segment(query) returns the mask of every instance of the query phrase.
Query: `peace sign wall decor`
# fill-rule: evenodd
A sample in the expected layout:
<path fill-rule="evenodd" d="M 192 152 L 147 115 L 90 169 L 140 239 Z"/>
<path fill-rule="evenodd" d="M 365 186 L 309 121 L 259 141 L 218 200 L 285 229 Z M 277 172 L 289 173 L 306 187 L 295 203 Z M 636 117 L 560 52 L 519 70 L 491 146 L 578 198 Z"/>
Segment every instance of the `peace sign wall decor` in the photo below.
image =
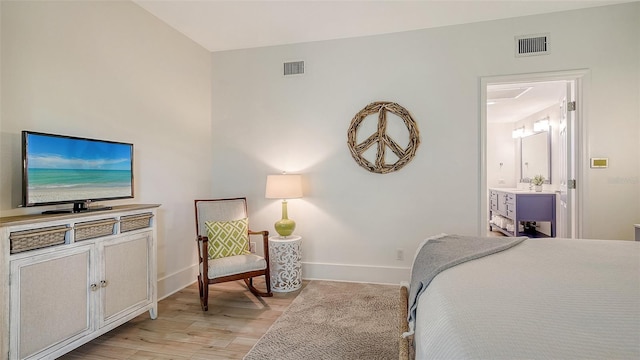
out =
<path fill-rule="evenodd" d="M 375 173 L 384 174 L 399 170 L 412 160 L 420 143 L 419 132 L 416 123 L 407 110 L 403 107 L 393 102 L 374 102 L 368 105 L 355 115 L 351 122 L 348 132 L 348 145 L 352 156 L 359 165 L 369 171 Z M 387 112 L 397 115 L 404 123 L 409 133 L 409 138 L 408 145 L 403 148 L 387 134 Z M 357 144 L 357 131 L 363 121 L 366 117 L 376 113 L 378 114 L 378 118 L 377 131 L 361 143 Z M 373 144 L 377 144 L 377 150 L 374 163 L 365 158 L 364 154 Z M 398 159 L 395 163 L 388 164 L 385 157 L 387 148 L 391 150 Z"/>

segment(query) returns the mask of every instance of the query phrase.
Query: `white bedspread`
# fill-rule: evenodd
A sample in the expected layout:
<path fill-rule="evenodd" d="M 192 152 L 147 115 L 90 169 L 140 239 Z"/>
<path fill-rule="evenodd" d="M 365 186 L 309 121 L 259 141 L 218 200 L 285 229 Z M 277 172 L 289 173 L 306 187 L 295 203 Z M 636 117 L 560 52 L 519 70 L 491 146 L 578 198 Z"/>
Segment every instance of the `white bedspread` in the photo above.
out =
<path fill-rule="evenodd" d="M 640 242 L 602 240 L 532 239 L 506 251 L 462 264 L 444 271 L 437 276 L 419 299 L 415 330 L 416 358 L 421 359 L 640 359 Z"/>

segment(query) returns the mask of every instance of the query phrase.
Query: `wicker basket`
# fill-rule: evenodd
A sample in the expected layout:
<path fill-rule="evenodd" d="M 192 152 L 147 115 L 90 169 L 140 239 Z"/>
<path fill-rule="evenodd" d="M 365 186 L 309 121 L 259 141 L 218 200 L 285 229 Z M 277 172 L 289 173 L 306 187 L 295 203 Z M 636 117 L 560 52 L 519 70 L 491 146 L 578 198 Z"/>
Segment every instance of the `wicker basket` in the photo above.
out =
<path fill-rule="evenodd" d="M 103 220 L 91 221 L 78 223 L 74 226 L 75 232 L 75 241 L 80 241 L 104 236 L 113 235 L 114 233 L 115 224 L 117 223 L 117 219 L 105 219 Z"/>
<path fill-rule="evenodd" d="M 36 229 L 12 232 L 10 235 L 10 253 L 13 254 L 21 252 L 43 248 L 56 245 L 64 244 L 66 232 L 72 229 L 66 225 L 61 225 L 57 226 Z"/>
<path fill-rule="evenodd" d="M 151 213 L 145 213 L 141 214 L 126 216 L 122 216 L 120 220 L 120 232 L 126 232 L 149 227 L 151 226 L 151 219 L 154 215 Z"/>

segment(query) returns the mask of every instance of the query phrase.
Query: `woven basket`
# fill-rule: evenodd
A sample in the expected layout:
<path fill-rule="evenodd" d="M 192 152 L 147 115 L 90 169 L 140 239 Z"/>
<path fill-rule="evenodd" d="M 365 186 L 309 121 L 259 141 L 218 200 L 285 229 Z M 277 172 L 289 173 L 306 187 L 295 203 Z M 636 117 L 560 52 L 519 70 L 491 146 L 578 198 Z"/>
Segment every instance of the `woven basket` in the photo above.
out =
<path fill-rule="evenodd" d="M 71 228 L 65 225 L 58 226 L 13 232 L 10 235 L 10 252 L 11 254 L 48 247 L 65 243 L 65 235 Z"/>
<path fill-rule="evenodd" d="M 114 233 L 114 228 L 117 221 L 116 219 L 104 219 L 106 220 L 101 220 L 78 223 L 74 226 L 75 232 L 75 241 L 79 241 L 101 237 L 115 234 Z"/>
<path fill-rule="evenodd" d="M 151 225 L 151 219 L 154 215 L 151 213 L 146 213 L 142 214 L 126 216 L 122 216 L 120 220 L 120 233 L 150 227 Z"/>

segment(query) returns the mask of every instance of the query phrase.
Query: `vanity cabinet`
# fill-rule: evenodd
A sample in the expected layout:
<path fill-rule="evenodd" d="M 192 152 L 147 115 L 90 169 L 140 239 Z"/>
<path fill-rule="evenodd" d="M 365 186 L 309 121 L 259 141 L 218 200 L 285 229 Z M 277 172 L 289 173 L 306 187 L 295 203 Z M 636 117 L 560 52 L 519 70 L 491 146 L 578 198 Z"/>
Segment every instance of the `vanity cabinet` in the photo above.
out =
<path fill-rule="evenodd" d="M 520 226 L 522 222 L 550 222 L 550 237 L 556 237 L 556 204 L 555 193 L 551 192 L 535 192 L 518 190 L 498 189 L 489 189 L 489 227 L 490 231 L 497 230 L 508 236 L 516 236 L 545 237 L 546 235 L 539 232 L 533 233 L 523 231 Z"/>
<path fill-rule="evenodd" d="M 53 359 L 97 337 L 147 311 L 155 319 L 157 315 L 156 229 L 156 205 L 127 205 L 103 211 L 73 214 L 39 215 L 0 218 L 0 257 L 3 277 L 0 282 L 2 333 L 0 340 L 1 358 L 16 359 Z"/>

